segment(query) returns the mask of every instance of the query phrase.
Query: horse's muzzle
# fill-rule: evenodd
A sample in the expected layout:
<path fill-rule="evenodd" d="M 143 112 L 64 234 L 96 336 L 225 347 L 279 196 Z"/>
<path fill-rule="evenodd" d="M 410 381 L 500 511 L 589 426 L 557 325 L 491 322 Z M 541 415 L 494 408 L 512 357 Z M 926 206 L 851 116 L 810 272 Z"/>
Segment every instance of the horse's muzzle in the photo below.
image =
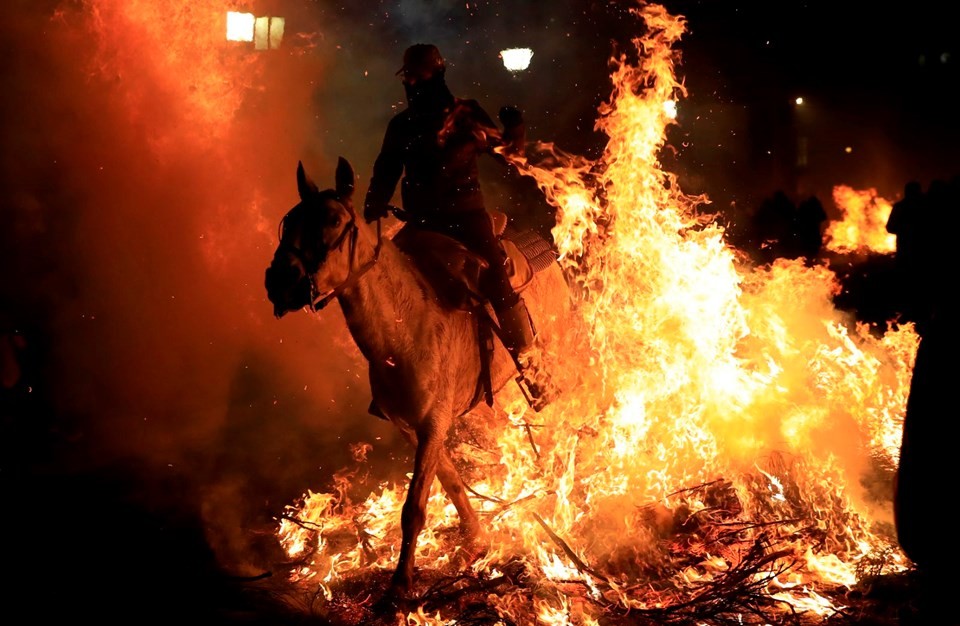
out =
<path fill-rule="evenodd" d="M 269 301 L 273 304 L 275 317 L 280 318 L 288 312 L 300 309 L 310 303 L 310 287 L 308 279 L 295 268 L 284 264 L 279 264 L 275 262 L 265 271 L 265 285 Z"/>

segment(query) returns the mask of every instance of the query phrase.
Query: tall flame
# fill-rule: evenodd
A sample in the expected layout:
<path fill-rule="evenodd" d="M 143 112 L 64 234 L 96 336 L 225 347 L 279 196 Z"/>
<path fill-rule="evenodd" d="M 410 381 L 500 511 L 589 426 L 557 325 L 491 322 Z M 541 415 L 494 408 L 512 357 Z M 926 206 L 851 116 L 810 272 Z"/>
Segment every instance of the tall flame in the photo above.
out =
<path fill-rule="evenodd" d="M 862 485 L 890 480 L 897 458 L 900 430 L 918 338 L 910 326 L 879 334 L 832 306 L 839 282 L 827 268 L 786 260 L 755 268 L 726 243 L 724 230 L 703 208 L 708 198 L 684 194 L 675 175 L 662 170 L 658 159 L 669 126 L 677 123 L 670 105 L 687 94 L 675 75 L 676 46 L 686 23 L 657 4 L 634 9 L 646 32 L 632 41 L 635 59 L 625 53 L 612 60 L 613 95 L 600 109 L 597 126 L 610 140 L 598 161 L 567 154 L 549 144 L 539 145 L 540 160 L 516 161 L 558 209 L 554 235 L 589 338 L 589 347 L 564 356 L 560 380 L 576 380 L 552 406 L 532 417 L 518 392 L 508 388 L 497 401 L 507 424 L 487 452 L 463 445 L 455 451 L 460 459 L 483 469 L 467 476 L 487 528 L 488 552 L 471 566 L 478 579 L 511 578 L 518 563 L 537 590 L 531 607 L 528 593 L 516 588 L 490 598 L 499 614 L 517 623 L 593 624 L 605 610 L 657 611 L 752 563 L 763 563 L 747 576 L 768 596 L 800 611 L 827 612 L 838 608 L 820 592 L 823 585 L 852 586 L 868 562 L 899 570 L 905 561 L 881 523 L 890 519 L 889 494 L 879 497 Z M 391 568 L 399 545 L 399 520 L 405 485 L 384 485 L 360 504 L 339 495 L 309 493 L 280 524 L 279 535 L 289 551 L 312 551 L 293 578 L 318 587 L 330 598 L 338 581 L 369 568 Z M 419 541 L 418 565 L 443 570 L 451 561 L 443 530 L 456 525 L 456 511 L 437 490 L 428 507 L 428 527 Z M 434 623 L 423 613 L 409 615 L 407 623 Z"/>

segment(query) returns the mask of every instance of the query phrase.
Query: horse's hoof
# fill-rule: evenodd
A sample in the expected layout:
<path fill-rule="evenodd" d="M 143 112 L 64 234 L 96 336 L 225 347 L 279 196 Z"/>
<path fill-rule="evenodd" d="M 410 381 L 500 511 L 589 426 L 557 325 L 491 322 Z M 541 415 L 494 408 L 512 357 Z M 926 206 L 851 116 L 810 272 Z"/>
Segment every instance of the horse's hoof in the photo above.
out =
<path fill-rule="evenodd" d="M 452 564 L 456 570 L 463 570 L 468 568 L 474 564 L 477 560 L 486 554 L 487 550 L 487 546 L 483 543 L 477 540 L 477 536 L 463 542 L 456 550 L 452 558 Z"/>
<path fill-rule="evenodd" d="M 458 541 L 460 545 L 469 545 L 475 543 L 480 540 L 484 532 L 484 527 L 475 519 L 467 523 L 462 522 L 458 530 Z"/>
<path fill-rule="evenodd" d="M 372 611 L 379 615 L 390 615 L 398 613 L 406 613 L 413 610 L 414 599 L 408 590 L 399 589 L 392 586 L 371 606 Z"/>
<path fill-rule="evenodd" d="M 390 607 L 394 606 L 398 607 L 415 601 L 416 597 L 413 591 L 412 577 L 395 573 L 380 602 L 386 607 Z"/>

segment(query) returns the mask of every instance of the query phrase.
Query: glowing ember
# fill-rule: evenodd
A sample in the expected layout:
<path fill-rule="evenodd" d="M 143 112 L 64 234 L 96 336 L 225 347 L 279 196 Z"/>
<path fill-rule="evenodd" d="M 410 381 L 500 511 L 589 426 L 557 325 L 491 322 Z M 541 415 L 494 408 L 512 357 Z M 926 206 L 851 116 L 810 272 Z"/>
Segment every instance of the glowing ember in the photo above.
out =
<path fill-rule="evenodd" d="M 609 137 L 603 157 L 594 162 L 541 144 L 539 153 L 551 152 L 550 168 L 520 160 L 517 167 L 535 180 L 558 211 L 554 233 L 590 342 L 566 357 L 564 370 L 553 373 L 566 386 L 559 400 L 534 416 L 517 390 L 508 386 L 497 399 L 500 419 L 487 425 L 490 446 L 462 445 L 454 449 L 486 526 L 486 553 L 470 566 L 478 582 L 506 577 L 513 582 L 485 598 L 507 623 L 594 624 L 615 615 L 665 616 L 667 611 L 689 610 L 716 585 L 725 597 L 748 593 L 754 602 L 822 615 L 838 609 L 823 593 L 826 587 L 851 586 L 865 569 L 902 569 L 905 563 L 892 538 L 875 530 L 892 518 L 888 505 L 866 495 L 864 477 L 891 477 L 918 337 L 909 327 L 877 336 L 832 306 L 838 280 L 827 268 L 784 260 L 758 268 L 742 265 L 720 226 L 701 210 L 708 199 L 683 193 L 674 174 L 663 171 L 657 158 L 685 87 L 675 76 L 675 46 L 686 23 L 657 5 L 644 5 L 634 13 L 646 23 L 633 43 L 638 60 L 625 54 L 613 60 L 612 96 L 601 108 L 597 127 Z M 360 502 L 348 498 L 342 481 L 332 495 L 309 493 L 289 510 L 278 531 L 283 546 L 305 562 L 291 577 L 329 598 L 340 581 L 394 566 L 405 485 L 383 485 Z M 445 536 L 456 524 L 456 513 L 437 489 L 428 502 L 427 524 L 417 556 L 423 570 L 449 572 L 456 552 Z M 453 623 L 454 615 L 408 614 L 405 623 Z"/>

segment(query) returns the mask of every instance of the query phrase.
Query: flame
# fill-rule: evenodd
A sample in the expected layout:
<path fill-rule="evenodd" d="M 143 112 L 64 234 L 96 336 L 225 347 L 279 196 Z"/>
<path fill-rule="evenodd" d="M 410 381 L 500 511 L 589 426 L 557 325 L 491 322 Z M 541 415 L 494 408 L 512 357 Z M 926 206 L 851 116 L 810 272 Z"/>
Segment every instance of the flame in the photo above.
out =
<path fill-rule="evenodd" d="M 886 224 L 892 210 L 892 203 L 878 195 L 876 189 L 856 190 L 846 185 L 840 185 L 833 188 L 833 200 L 842 213 L 842 220 L 829 223 L 825 236 L 826 249 L 841 253 L 862 252 L 872 252 L 884 254 L 894 253 L 896 246 L 896 237 L 886 231 Z"/>
<path fill-rule="evenodd" d="M 644 35 L 633 40 L 634 56 L 624 53 L 612 60 L 612 96 L 600 109 L 596 127 L 610 139 L 596 162 L 541 143 L 537 161 L 518 158 L 516 165 L 536 182 L 559 211 L 553 232 L 590 344 L 566 355 L 556 378 L 568 382 L 560 399 L 534 417 L 517 390 L 508 387 L 497 400 L 504 428 L 491 434 L 489 450 L 462 445 L 453 452 L 475 470 L 465 475 L 486 526 L 487 552 L 470 566 L 479 580 L 493 579 L 521 563 L 524 578 L 538 590 L 534 603 L 517 585 L 487 599 L 508 623 L 596 624 L 604 610 L 657 612 L 699 593 L 714 580 L 757 564 L 743 580 L 796 611 L 824 614 L 840 609 L 824 593 L 824 588 L 854 586 L 866 563 L 899 570 L 906 566 L 891 537 L 876 530 L 890 519 L 889 501 L 880 504 L 864 490 L 864 476 L 889 476 L 896 466 L 900 430 L 919 336 L 907 325 L 879 334 L 832 306 L 839 282 L 828 268 L 782 259 L 762 267 L 751 266 L 726 242 L 724 230 L 703 208 L 709 199 L 683 193 L 674 174 L 663 171 L 657 158 L 685 86 L 675 77 L 676 46 L 686 22 L 658 5 L 641 5 L 632 12 L 645 23 Z M 383 485 L 362 502 L 351 503 L 342 488 L 335 495 L 309 493 L 280 525 L 280 539 L 291 555 L 308 554 L 309 562 L 291 576 L 330 593 L 338 579 L 394 565 L 399 543 L 399 521 L 406 485 Z M 428 526 L 420 540 L 417 562 L 425 570 L 449 570 L 451 549 L 443 534 L 458 522 L 452 507 L 436 488 L 428 503 Z M 456 616 L 409 615 L 406 623 L 441 623 Z"/>
<path fill-rule="evenodd" d="M 254 56 L 224 54 L 224 19 L 223 4 L 214 0 L 178 3 L 158 3 L 152 0 L 84 0 L 89 6 L 95 32 L 100 33 L 97 71 L 107 74 L 125 86 L 121 93 L 135 122 L 142 124 L 152 152 L 162 158 L 175 160 L 183 154 L 185 137 L 200 149 L 211 149 L 230 139 L 245 99 L 255 87 L 263 69 Z M 170 139 L 175 132 L 177 140 Z"/>

